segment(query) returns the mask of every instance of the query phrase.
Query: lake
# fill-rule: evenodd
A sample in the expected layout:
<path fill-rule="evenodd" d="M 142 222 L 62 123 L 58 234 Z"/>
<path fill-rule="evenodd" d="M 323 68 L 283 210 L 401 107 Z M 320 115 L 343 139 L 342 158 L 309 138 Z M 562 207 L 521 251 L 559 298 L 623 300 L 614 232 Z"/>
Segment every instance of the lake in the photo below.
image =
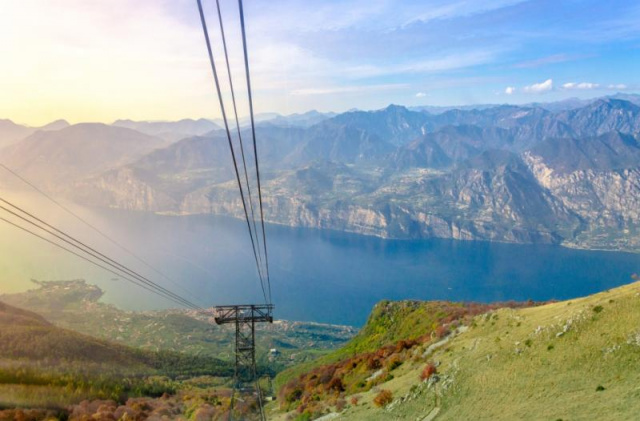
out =
<path fill-rule="evenodd" d="M 474 301 L 534 300 L 565 299 L 582 296 L 631 282 L 631 274 L 640 272 L 640 255 L 627 253 L 573 250 L 551 245 L 521 245 L 432 239 L 419 241 L 388 240 L 345 233 L 268 225 L 267 229 L 273 294 L 277 318 L 355 325 L 363 325 L 374 303 L 384 299 L 397 300 L 404 299 Z M 82 215 L 171 278 L 173 284 L 56 209 L 47 213 L 52 221 L 166 287 L 204 306 L 227 304 L 260 303 L 262 298 L 245 223 L 236 219 L 214 216 L 178 217 L 129 212 L 80 209 Z M 0 232 L 0 272 L 5 283 L 4 291 L 26 289 L 32 277 L 40 280 L 84 278 L 106 290 L 104 300 L 127 309 L 150 309 L 171 307 L 170 303 L 41 242 L 4 226 Z"/>

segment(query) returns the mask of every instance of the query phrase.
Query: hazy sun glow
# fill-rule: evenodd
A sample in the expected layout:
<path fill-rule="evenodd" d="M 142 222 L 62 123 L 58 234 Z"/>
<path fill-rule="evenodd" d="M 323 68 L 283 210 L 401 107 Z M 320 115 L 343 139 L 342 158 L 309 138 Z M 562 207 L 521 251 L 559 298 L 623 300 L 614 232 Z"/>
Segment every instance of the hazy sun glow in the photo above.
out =
<path fill-rule="evenodd" d="M 477 2 L 432 0 L 399 3 L 391 0 L 331 0 L 327 2 L 246 0 L 246 8 L 257 111 L 298 112 L 311 109 L 342 111 L 354 107 L 366 109 L 382 107 L 392 102 L 407 105 L 432 104 L 441 105 L 506 102 L 521 103 L 603 95 L 620 91 L 637 91 L 639 78 L 635 65 L 640 61 L 640 6 L 636 1 L 622 0 L 607 2 L 584 0 L 570 2 L 499 0 Z M 0 57 L 0 117 L 35 125 L 63 117 L 71 121 L 112 121 L 119 118 L 142 119 L 174 119 L 218 116 L 195 0 L 21 0 L 0 3 Z M 222 5 L 229 33 L 234 68 L 240 70 L 237 1 L 223 0 Z M 214 2 L 204 1 L 215 35 Z M 217 52 L 220 44 L 214 37 Z"/>

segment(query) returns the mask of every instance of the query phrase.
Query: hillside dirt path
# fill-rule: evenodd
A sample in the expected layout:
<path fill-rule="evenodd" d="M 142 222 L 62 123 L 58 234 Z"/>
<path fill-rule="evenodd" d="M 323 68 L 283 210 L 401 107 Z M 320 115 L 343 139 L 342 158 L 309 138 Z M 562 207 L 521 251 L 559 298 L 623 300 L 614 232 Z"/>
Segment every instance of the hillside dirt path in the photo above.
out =
<path fill-rule="evenodd" d="M 440 411 L 440 407 L 437 407 L 433 409 L 422 421 L 433 421 L 439 413 Z"/>

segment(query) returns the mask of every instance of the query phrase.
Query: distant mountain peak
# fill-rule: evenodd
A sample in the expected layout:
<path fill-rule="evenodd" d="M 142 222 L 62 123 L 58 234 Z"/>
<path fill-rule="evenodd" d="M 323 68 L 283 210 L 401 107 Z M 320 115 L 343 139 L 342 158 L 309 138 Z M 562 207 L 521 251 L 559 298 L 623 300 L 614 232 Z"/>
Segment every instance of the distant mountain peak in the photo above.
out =
<path fill-rule="evenodd" d="M 58 119 L 58 120 L 53 121 L 44 126 L 43 126 L 39 129 L 43 130 L 59 130 L 70 126 L 70 123 L 66 120 L 62 119 Z"/>
<path fill-rule="evenodd" d="M 397 112 L 409 112 L 408 108 L 404 106 L 395 104 L 389 104 L 384 110 L 384 111 Z"/>
<path fill-rule="evenodd" d="M 18 125 L 11 120 L 9 119 L 0 119 L 0 124 L 7 125 L 12 125 L 16 126 Z"/>
<path fill-rule="evenodd" d="M 632 102 L 622 99 L 614 98 L 602 98 L 595 101 L 585 108 L 604 108 L 608 109 L 615 108 L 629 108 L 636 109 L 640 108 Z"/>
<path fill-rule="evenodd" d="M 484 151 L 478 155 L 466 161 L 463 165 L 465 167 L 486 171 L 501 167 L 519 167 L 523 166 L 521 160 L 518 155 L 506 150 L 491 149 Z"/>
<path fill-rule="evenodd" d="M 156 136 L 169 141 L 176 141 L 187 137 L 204 135 L 212 131 L 221 128 L 216 123 L 210 120 L 203 118 L 196 120 L 188 118 L 177 121 L 147 121 L 117 120 L 112 125 L 116 127 L 123 127 L 135 130 L 152 136 Z"/>

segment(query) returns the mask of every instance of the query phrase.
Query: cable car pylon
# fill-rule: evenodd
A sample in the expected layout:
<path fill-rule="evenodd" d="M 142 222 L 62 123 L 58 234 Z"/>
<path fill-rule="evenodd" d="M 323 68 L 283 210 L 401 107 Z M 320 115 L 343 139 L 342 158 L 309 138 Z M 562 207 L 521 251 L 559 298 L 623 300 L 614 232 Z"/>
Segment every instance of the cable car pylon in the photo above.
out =
<path fill-rule="evenodd" d="M 235 324 L 235 368 L 229 418 L 233 417 L 235 391 L 253 382 L 260 409 L 261 420 L 266 420 L 263 403 L 262 392 L 258 383 L 256 362 L 255 329 L 256 323 L 273 323 L 273 314 L 274 306 L 272 302 L 263 206 L 255 129 L 255 123 L 250 79 L 243 5 L 242 0 L 238 1 L 247 86 L 253 148 L 261 224 L 262 244 L 264 248 L 264 262 L 260 250 L 260 233 L 256 226 L 253 204 L 237 110 L 233 84 L 219 0 L 216 0 L 217 12 L 229 81 L 238 137 L 246 185 L 244 188 L 237 160 L 215 62 L 205 16 L 202 5 L 202 0 L 197 0 L 198 8 L 207 50 L 230 151 L 248 230 L 261 288 L 266 304 L 228 305 L 214 307 L 214 320 L 217 325 Z M 246 187 L 247 196 L 244 191 Z"/>
<path fill-rule="evenodd" d="M 235 324 L 235 366 L 233 384 L 233 390 L 242 390 L 243 386 L 253 382 L 255 385 L 255 391 L 259 402 L 261 419 L 266 420 L 263 408 L 263 403 L 262 392 L 258 383 L 257 369 L 255 353 L 255 324 L 263 322 L 273 323 L 273 313 L 274 305 L 270 304 L 265 304 L 261 305 L 234 305 L 218 306 L 214 307 L 214 317 L 215 323 L 219 325 L 230 324 Z M 230 410 L 230 417 L 233 411 L 233 395 Z"/>
<path fill-rule="evenodd" d="M 214 319 L 217 325 L 231 324 L 235 324 L 235 371 L 234 380 L 237 386 L 256 380 L 257 371 L 255 353 L 255 324 L 263 322 L 273 323 L 273 313 L 274 305 L 270 304 L 264 304 L 262 305 L 237 305 L 219 306 L 215 307 L 215 314 Z"/>

